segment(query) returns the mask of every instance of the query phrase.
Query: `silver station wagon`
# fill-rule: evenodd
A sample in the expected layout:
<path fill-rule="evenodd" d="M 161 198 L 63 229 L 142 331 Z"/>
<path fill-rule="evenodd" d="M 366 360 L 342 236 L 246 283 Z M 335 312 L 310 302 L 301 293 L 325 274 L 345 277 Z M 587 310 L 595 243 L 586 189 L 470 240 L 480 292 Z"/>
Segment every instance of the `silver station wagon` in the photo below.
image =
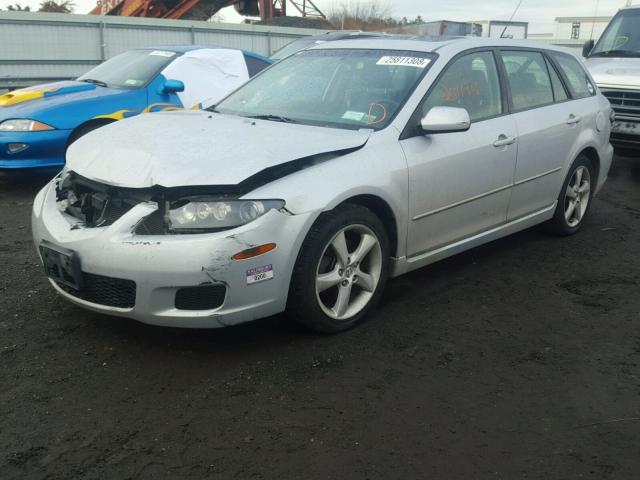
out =
<path fill-rule="evenodd" d="M 542 223 L 561 236 L 579 231 L 594 197 L 607 178 L 613 152 L 609 143 L 612 110 L 578 59 L 564 50 L 532 43 L 473 39 L 429 41 L 384 38 L 330 42 L 298 53 L 269 68 L 207 111 L 179 111 L 138 117 L 108 126 L 84 137 L 69 148 L 66 168 L 39 193 L 33 207 L 33 236 L 52 287 L 69 301 L 91 310 L 173 327 L 223 327 L 286 311 L 296 320 L 320 332 L 337 332 L 356 325 L 378 301 L 389 277 L 397 276 L 494 239 Z"/>

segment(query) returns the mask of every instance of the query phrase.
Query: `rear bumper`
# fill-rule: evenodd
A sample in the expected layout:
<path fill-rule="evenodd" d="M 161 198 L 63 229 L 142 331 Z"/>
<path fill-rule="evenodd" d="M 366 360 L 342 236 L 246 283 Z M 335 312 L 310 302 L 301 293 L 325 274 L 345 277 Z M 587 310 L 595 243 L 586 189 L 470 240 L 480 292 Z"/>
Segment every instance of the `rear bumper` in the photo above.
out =
<path fill-rule="evenodd" d="M 49 130 L 51 131 L 28 132 L 0 132 L 0 170 L 37 169 L 60 167 L 64 165 L 65 154 L 67 143 L 71 130 Z M 20 145 L 24 146 L 12 153 L 10 148 Z"/>

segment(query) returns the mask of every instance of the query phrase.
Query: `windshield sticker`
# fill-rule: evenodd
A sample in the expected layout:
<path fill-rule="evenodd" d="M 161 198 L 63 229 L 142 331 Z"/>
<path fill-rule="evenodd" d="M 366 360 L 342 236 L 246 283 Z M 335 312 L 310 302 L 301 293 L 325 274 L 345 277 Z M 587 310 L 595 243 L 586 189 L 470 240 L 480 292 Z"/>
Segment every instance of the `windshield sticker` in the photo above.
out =
<path fill-rule="evenodd" d="M 247 285 L 250 285 L 273 279 L 274 275 L 272 264 L 270 264 L 265 266 L 253 268 L 246 271 L 246 279 Z"/>
<path fill-rule="evenodd" d="M 175 55 L 175 52 L 167 51 L 156 50 L 149 53 L 149 55 L 156 56 L 171 57 Z"/>
<path fill-rule="evenodd" d="M 348 120 L 357 121 L 357 122 L 362 121 L 366 114 L 362 112 L 351 111 L 347 111 L 342 115 L 342 119 Z"/>
<path fill-rule="evenodd" d="M 415 57 L 399 56 L 383 56 L 378 60 L 377 65 L 392 66 L 401 66 L 414 67 L 423 69 L 430 64 L 430 59 L 426 58 Z"/>

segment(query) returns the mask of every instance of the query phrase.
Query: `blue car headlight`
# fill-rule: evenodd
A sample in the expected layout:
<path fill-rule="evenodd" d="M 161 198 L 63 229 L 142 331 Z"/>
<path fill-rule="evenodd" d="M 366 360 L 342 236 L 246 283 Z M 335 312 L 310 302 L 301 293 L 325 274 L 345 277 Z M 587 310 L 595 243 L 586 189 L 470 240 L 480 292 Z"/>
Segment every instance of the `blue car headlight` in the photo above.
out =
<path fill-rule="evenodd" d="M 29 119 L 9 119 L 11 120 L 6 120 L 0 123 L 0 132 L 17 132 L 40 131 L 54 130 L 54 128 L 48 125 L 38 121 Z"/>
<path fill-rule="evenodd" d="M 245 200 L 213 199 L 190 199 L 171 203 L 168 207 L 166 213 L 167 226 L 169 231 L 175 233 L 198 233 L 225 230 L 241 226 L 253 221 L 267 213 L 271 210 L 284 208 L 285 202 L 281 200 Z"/>

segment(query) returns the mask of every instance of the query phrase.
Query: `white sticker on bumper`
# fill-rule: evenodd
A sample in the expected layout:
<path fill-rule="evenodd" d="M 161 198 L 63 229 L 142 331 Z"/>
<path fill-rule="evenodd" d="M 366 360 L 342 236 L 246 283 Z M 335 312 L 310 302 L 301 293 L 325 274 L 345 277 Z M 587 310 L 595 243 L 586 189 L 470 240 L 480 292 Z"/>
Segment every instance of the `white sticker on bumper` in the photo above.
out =
<path fill-rule="evenodd" d="M 246 271 L 246 280 L 248 285 L 250 285 L 273 279 L 274 275 L 272 264 L 264 266 L 253 268 Z"/>

